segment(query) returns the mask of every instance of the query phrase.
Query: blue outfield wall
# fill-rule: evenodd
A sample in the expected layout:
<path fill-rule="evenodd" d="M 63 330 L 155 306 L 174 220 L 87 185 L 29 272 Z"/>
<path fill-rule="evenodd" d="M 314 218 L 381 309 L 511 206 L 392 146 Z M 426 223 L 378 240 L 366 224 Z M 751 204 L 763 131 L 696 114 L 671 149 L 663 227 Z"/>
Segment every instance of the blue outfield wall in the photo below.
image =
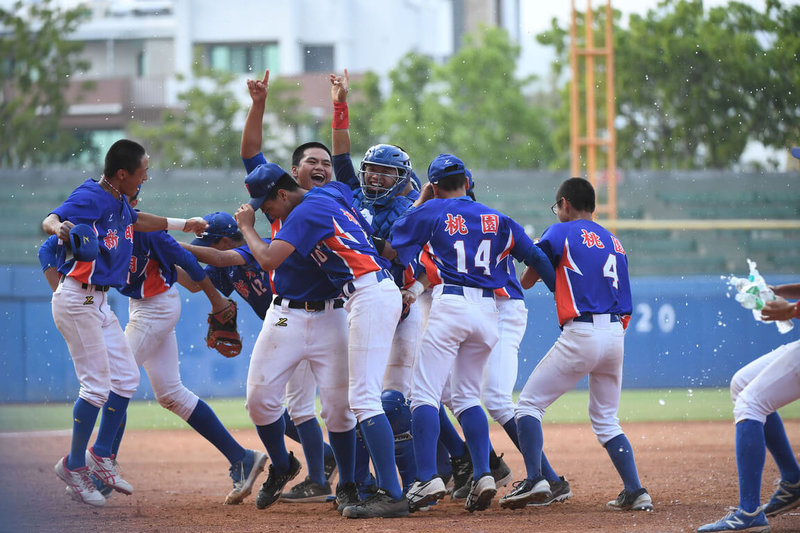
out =
<path fill-rule="evenodd" d="M 634 314 L 627 332 L 623 387 L 629 388 L 681 388 L 726 387 L 733 373 L 744 364 L 780 345 L 798 339 L 800 327 L 780 336 L 774 324 L 759 323 L 730 296 L 723 278 L 706 276 L 686 278 L 640 278 L 632 280 Z M 50 292 L 39 269 L 28 266 L 1 266 L 0 271 L 0 331 L 3 346 L 0 361 L 0 402 L 64 402 L 76 399 L 78 385 L 65 342 L 55 327 L 50 310 Z M 247 306 L 242 304 L 239 310 L 239 325 L 245 348 L 239 357 L 227 359 L 205 346 L 206 320 L 209 305 L 203 296 L 180 289 L 183 296 L 183 310 L 177 333 L 180 348 L 181 373 L 185 385 L 201 397 L 237 397 L 245 395 L 250 352 L 262 323 Z M 525 295 L 529 311 L 528 328 L 520 349 L 517 389 L 521 388 L 531 371 L 548 350 L 559 334 L 552 296 L 538 286 Z M 127 323 L 127 299 L 113 290 L 110 294 L 112 305 L 122 324 Z M 152 399 L 154 394 L 143 371 L 142 380 L 136 399 Z M 796 278 L 766 275 L 767 280 L 774 284 L 794 282 Z M 587 387 L 584 379 L 578 387 Z"/>

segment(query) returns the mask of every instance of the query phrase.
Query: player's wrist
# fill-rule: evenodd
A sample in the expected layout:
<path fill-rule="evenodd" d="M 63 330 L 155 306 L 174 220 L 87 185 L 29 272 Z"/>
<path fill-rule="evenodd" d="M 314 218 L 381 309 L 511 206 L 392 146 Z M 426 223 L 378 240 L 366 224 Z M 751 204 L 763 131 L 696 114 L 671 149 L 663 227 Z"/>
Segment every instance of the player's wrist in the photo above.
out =
<path fill-rule="evenodd" d="M 424 285 L 418 281 L 415 280 L 413 284 L 409 287 L 406 290 L 413 294 L 415 298 L 419 298 L 419 297 L 425 290 Z"/>
<path fill-rule="evenodd" d="M 800 319 L 800 300 L 799 300 L 795 303 L 793 311 L 793 318 L 798 319 Z"/>
<path fill-rule="evenodd" d="M 333 106 L 334 108 L 332 127 L 333 130 L 349 129 L 349 110 L 347 102 L 334 102 Z"/>
<path fill-rule="evenodd" d="M 171 230 L 183 231 L 186 224 L 187 220 L 182 218 L 178 218 L 166 217 L 167 224 L 166 229 Z"/>

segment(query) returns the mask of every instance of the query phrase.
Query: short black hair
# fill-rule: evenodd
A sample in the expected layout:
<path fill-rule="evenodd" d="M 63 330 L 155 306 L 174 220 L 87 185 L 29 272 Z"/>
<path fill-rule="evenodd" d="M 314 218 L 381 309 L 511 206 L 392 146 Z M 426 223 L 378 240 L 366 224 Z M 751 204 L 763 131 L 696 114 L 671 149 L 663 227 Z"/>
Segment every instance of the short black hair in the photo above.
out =
<path fill-rule="evenodd" d="M 301 144 L 294 150 L 292 157 L 292 166 L 298 166 L 303 158 L 307 149 L 312 148 L 319 148 L 324 150 L 331 157 L 333 157 L 328 147 L 320 142 L 315 141 L 312 141 Z"/>
<path fill-rule="evenodd" d="M 556 194 L 557 203 L 562 197 L 567 199 L 574 208 L 579 211 L 584 211 L 592 213 L 595 211 L 596 203 L 595 191 L 592 185 L 588 180 L 578 177 L 574 177 L 568 179 L 561 184 Z"/>
<path fill-rule="evenodd" d="M 461 187 L 468 187 L 466 174 L 461 173 L 459 174 L 455 174 L 443 177 L 434 183 L 437 187 L 445 191 L 454 191 Z"/>
<path fill-rule="evenodd" d="M 142 160 L 146 154 L 144 147 L 138 143 L 134 141 L 126 139 L 122 139 L 115 142 L 109 149 L 105 157 L 104 176 L 108 179 L 112 179 L 119 170 L 125 170 L 130 173 L 134 173 L 141 166 Z"/>
<path fill-rule="evenodd" d="M 282 189 L 290 192 L 299 189 L 299 185 L 291 175 L 284 173 L 276 182 L 274 186 L 269 191 L 266 196 L 265 200 L 273 200 L 277 198 L 278 191 Z"/>

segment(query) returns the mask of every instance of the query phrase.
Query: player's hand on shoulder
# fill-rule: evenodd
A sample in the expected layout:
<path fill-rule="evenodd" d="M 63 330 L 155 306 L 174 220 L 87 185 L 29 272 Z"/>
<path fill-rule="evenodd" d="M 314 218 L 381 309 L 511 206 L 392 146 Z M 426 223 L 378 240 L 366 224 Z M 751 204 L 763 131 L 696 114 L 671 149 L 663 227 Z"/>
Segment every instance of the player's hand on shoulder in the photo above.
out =
<path fill-rule="evenodd" d="M 330 74 L 331 91 L 332 102 L 347 103 L 347 96 L 349 89 L 349 78 L 347 69 L 344 69 L 344 73 L 341 77 L 334 74 Z"/>
<path fill-rule="evenodd" d="M 234 216 L 238 225 L 240 229 L 243 227 L 253 227 L 255 222 L 255 213 L 252 207 L 248 204 L 242 204 L 237 210 Z"/>

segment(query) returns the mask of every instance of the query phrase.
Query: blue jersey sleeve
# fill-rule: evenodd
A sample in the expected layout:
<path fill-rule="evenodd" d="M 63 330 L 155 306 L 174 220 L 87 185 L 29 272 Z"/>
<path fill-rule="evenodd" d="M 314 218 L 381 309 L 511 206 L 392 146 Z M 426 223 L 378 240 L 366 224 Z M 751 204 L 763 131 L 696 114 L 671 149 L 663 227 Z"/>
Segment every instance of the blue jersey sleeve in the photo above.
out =
<path fill-rule="evenodd" d="M 58 236 L 52 235 L 39 247 L 38 256 L 43 272 L 49 268 L 58 266 L 57 257 Z"/>
<path fill-rule="evenodd" d="M 227 297 L 231 295 L 234 290 L 234 287 L 229 278 L 224 268 L 207 265 L 204 271 L 209 278 L 216 289 L 221 293 Z"/>
<path fill-rule="evenodd" d="M 428 202 L 417 208 L 408 210 L 396 220 L 392 226 L 389 240 L 398 255 L 398 260 L 404 267 L 417 257 L 423 246 L 429 241 L 434 229 L 438 212 L 435 204 Z"/>
<path fill-rule="evenodd" d="M 155 251 L 159 260 L 162 265 L 177 265 L 187 272 L 192 280 L 196 282 L 203 280 L 205 277 L 205 273 L 203 269 L 191 253 L 182 248 L 174 238 L 164 231 L 150 233 L 150 245 Z"/>
<path fill-rule="evenodd" d="M 354 190 L 360 188 L 360 182 L 353 166 L 351 158 L 349 153 L 333 155 L 332 160 L 336 180 L 347 185 Z"/>
<path fill-rule="evenodd" d="M 260 152 L 254 156 L 250 158 L 242 158 L 243 163 L 248 174 L 254 170 L 259 165 L 268 163 L 268 161 L 265 157 L 262 152 Z"/>

